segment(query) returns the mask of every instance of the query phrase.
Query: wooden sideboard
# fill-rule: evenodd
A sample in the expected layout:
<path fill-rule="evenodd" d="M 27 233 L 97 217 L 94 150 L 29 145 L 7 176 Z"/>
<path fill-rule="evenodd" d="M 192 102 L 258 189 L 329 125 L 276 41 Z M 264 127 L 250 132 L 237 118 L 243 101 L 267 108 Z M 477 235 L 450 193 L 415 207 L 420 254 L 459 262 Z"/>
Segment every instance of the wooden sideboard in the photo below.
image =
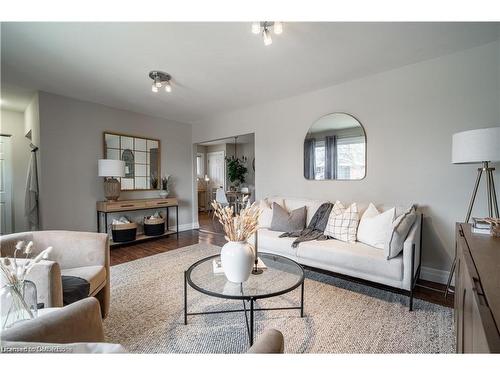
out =
<path fill-rule="evenodd" d="M 138 236 L 136 240 L 132 242 L 138 242 L 162 237 L 174 234 L 178 235 L 179 231 L 178 214 L 178 202 L 177 198 L 149 198 L 144 199 L 125 200 L 111 201 L 99 201 L 96 203 L 97 219 L 97 232 L 101 232 L 101 218 L 104 217 L 104 232 L 108 232 L 108 214 L 114 213 L 134 211 L 158 209 L 166 209 L 166 230 L 164 234 L 159 236 L 146 236 L 142 235 Z M 169 214 L 170 208 L 175 208 L 176 230 L 177 231 L 169 230 Z M 118 246 L 126 244 L 130 244 L 130 242 L 122 243 L 115 243 L 111 242 L 111 247 Z"/>
<path fill-rule="evenodd" d="M 500 239 L 488 235 L 472 233 L 470 224 L 456 223 L 456 242 L 457 260 L 455 286 L 455 315 L 456 349 L 458 353 L 500 353 Z"/>

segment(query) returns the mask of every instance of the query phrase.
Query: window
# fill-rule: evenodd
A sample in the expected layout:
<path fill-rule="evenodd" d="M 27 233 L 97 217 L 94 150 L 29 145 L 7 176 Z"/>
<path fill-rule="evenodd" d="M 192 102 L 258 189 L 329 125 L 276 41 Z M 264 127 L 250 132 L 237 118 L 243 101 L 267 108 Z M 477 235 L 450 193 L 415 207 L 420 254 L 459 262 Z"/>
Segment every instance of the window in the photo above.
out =
<path fill-rule="evenodd" d="M 337 179 L 362 179 L 365 174 L 365 142 L 364 137 L 346 137 L 337 139 Z"/>
<path fill-rule="evenodd" d="M 314 176 L 316 180 L 321 180 L 325 179 L 325 166 L 326 162 L 325 157 L 325 142 L 323 141 L 317 141 L 315 145 L 315 151 Z"/>
<path fill-rule="evenodd" d="M 205 174 L 205 170 L 204 155 L 203 153 L 197 153 L 196 161 L 196 165 L 197 177 L 202 178 L 203 178 Z"/>

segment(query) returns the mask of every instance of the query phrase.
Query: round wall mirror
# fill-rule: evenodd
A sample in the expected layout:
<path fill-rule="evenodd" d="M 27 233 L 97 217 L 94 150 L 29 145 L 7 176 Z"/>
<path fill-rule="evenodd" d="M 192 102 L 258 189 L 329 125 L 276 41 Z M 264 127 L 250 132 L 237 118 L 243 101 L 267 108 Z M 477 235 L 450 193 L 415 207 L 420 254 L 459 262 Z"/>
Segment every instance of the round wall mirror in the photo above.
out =
<path fill-rule="evenodd" d="M 345 113 L 333 113 L 322 117 L 312 124 L 304 140 L 304 177 L 309 180 L 359 180 L 364 178 L 366 174 L 366 135 L 363 127 L 359 121 L 354 117 Z"/>

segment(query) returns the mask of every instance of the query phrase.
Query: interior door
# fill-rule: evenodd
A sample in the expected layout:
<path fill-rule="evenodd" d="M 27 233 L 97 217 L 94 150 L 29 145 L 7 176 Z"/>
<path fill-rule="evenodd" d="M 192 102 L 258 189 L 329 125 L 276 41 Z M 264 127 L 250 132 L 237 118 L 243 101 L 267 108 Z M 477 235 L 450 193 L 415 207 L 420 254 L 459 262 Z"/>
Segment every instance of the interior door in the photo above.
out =
<path fill-rule="evenodd" d="M 0 138 L 0 234 L 2 235 L 12 233 L 12 179 L 11 156 L 11 137 L 2 135 Z"/>
<path fill-rule="evenodd" d="M 217 152 L 211 152 L 207 153 L 207 162 L 208 176 L 210 179 L 210 183 L 213 188 L 217 188 L 221 186 L 226 190 L 225 165 L 225 151 L 219 151 Z"/>

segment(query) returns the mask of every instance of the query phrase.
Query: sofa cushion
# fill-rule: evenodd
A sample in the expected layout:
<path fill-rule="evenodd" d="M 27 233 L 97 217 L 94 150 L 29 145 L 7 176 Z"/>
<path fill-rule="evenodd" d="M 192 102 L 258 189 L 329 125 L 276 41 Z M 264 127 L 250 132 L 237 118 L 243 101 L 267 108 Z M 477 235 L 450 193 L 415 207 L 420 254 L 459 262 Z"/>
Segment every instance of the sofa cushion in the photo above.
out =
<path fill-rule="evenodd" d="M 407 209 L 406 212 L 397 217 L 392 224 L 391 229 L 386 240 L 385 249 L 385 254 L 387 259 L 391 259 L 397 256 L 403 249 L 403 245 L 406 238 L 417 217 L 416 211 L 416 207 L 417 206 L 413 205 Z"/>
<path fill-rule="evenodd" d="M 295 258 L 297 252 L 297 248 L 292 248 L 292 244 L 295 238 L 287 237 L 281 238 L 279 237 L 283 232 L 272 231 L 268 229 L 259 229 L 258 234 L 258 251 L 269 252 L 274 253 L 285 256 Z"/>
<path fill-rule="evenodd" d="M 305 206 L 306 208 L 306 226 L 308 225 L 319 207 L 324 203 L 328 203 L 328 200 L 313 200 L 309 199 L 287 198 L 283 198 L 284 203 L 284 207 L 289 211 L 291 211 L 297 208 Z"/>
<path fill-rule="evenodd" d="M 106 272 L 105 267 L 101 266 L 87 266 L 83 267 L 65 269 L 61 270 L 61 274 L 64 276 L 71 276 L 78 277 L 82 278 L 86 280 L 90 283 L 90 295 L 94 295 L 102 285 L 104 285 L 106 281 Z"/>
<path fill-rule="evenodd" d="M 306 224 L 306 207 L 304 206 L 293 210 L 289 212 L 284 208 L 278 204 L 274 202 L 272 206 L 273 215 L 270 229 L 274 231 L 289 232 L 300 231 L 304 229 Z"/>
<path fill-rule="evenodd" d="M 281 206 L 284 207 L 283 199 L 279 198 L 266 198 L 259 201 L 259 208 L 261 211 L 258 222 L 259 228 L 269 228 L 271 225 L 273 212 L 272 207 L 273 202 L 275 202 Z"/>
<path fill-rule="evenodd" d="M 331 211 L 324 233 L 325 236 L 331 237 L 342 241 L 351 242 L 356 242 L 356 233 L 359 221 L 359 217 L 356 203 L 351 204 L 348 208 L 344 210 L 342 204 L 337 201 Z"/>
<path fill-rule="evenodd" d="M 398 281 L 403 280 L 403 262 L 402 255 L 387 261 L 383 251 L 374 247 L 359 242 L 349 243 L 337 240 L 327 240 L 325 241 L 313 241 L 301 243 L 298 248 L 297 253 L 299 261 L 303 260 L 312 260 L 324 264 L 327 266 L 334 266 L 338 269 L 342 269 L 347 271 L 351 270 L 360 273 L 366 274 L 367 276 L 374 275 Z M 344 271 L 347 275 L 349 273 Z"/>
<path fill-rule="evenodd" d="M 383 250 L 386 244 L 388 235 L 391 231 L 392 225 L 395 215 L 395 207 L 381 213 L 371 202 L 369 206 L 366 210 L 361 218 L 357 233 L 357 241 L 370 245 Z"/>

